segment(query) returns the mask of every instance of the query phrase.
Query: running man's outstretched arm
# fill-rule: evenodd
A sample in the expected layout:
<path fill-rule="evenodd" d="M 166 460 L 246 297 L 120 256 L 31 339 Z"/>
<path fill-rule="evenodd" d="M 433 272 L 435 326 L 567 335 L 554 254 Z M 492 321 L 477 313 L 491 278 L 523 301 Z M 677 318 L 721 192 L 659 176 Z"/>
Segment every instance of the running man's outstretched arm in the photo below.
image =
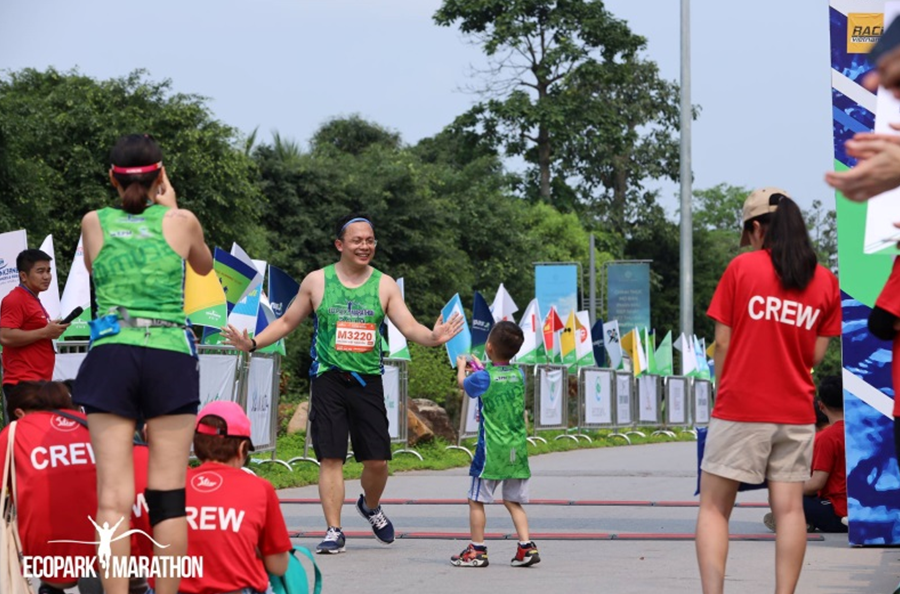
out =
<path fill-rule="evenodd" d="M 313 313 L 313 295 L 317 290 L 321 294 L 324 289 L 324 275 L 320 269 L 306 276 L 301 285 L 299 291 L 282 317 L 277 319 L 266 327 L 255 339 L 257 349 L 261 349 L 274 343 L 286 336 L 292 331 L 305 319 Z M 249 352 L 253 345 L 247 331 L 239 332 L 230 324 L 222 329 L 222 333 L 225 338 L 225 343 L 245 352 Z"/>
<path fill-rule="evenodd" d="M 463 318 L 458 314 L 454 314 L 450 320 L 444 321 L 442 316 L 439 316 L 432 330 L 417 322 L 405 304 L 396 281 L 385 274 L 382 278 L 381 292 L 385 297 L 386 309 L 386 315 L 397 328 L 408 340 L 424 346 L 438 346 L 446 343 L 462 330 Z"/>

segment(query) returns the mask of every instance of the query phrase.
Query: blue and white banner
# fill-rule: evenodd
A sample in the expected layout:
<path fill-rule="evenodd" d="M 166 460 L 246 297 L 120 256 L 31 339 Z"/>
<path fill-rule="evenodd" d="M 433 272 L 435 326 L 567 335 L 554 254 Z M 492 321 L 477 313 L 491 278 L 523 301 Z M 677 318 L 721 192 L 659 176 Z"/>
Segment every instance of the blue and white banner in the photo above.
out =
<path fill-rule="evenodd" d="M 268 292 L 268 296 L 271 308 L 277 319 L 282 316 L 298 293 L 300 285 L 289 275 L 278 267 L 269 265 Z"/>
<path fill-rule="evenodd" d="M 459 295 L 455 294 L 442 310 L 442 314 L 444 322 L 448 321 L 456 314 L 462 315 L 463 322 L 462 331 L 445 344 L 451 366 L 456 368 L 456 360 L 459 355 L 465 355 L 470 353 L 472 342 L 472 336 L 468 325 L 466 321 L 465 314 Z"/>
<path fill-rule="evenodd" d="M 494 319 L 491 310 L 483 296 L 478 291 L 474 291 L 474 297 L 472 323 L 471 329 L 472 339 L 472 354 L 483 360 L 485 356 L 485 345 L 489 334 L 494 324 Z"/>

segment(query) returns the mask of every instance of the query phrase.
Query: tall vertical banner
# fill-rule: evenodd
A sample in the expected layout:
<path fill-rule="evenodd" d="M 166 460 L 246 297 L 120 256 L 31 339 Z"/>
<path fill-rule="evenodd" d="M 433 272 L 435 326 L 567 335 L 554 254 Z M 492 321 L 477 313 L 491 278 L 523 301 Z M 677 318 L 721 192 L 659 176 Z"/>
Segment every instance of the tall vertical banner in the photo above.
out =
<path fill-rule="evenodd" d="M 868 331 L 866 322 L 876 299 L 888 276 L 893 260 L 883 247 L 896 242 L 896 238 L 874 236 L 872 223 L 876 219 L 891 223 L 900 220 L 900 201 L 896 198 L 888 202 L 876 198 L 867 203 L 852 203 L 838 193 L 836 200 L 838 235 L 839 278 L 842 295 L 843 330 L 842 351 L 849 521 L 849 540 L 851 545 L 900 545 L 900 500 L 897 489 L 900 479 L 894 453 L 892 410 L 894 393 L 891 377 L 891 345 L 872 336 Z M 866 56 L 898 8 L 897 3 L 880 0 L 830 0 L 830 18 L 834 170 L 845 171 L 857 162 L 846 154 L 844 143 L 856 134 L 886 127 L 879 108 L 884 109 L 889 103 L 861 86 L 862 78 L 873 69 Z"/>
<path fill-rule="evenodd" d="M 91 334 L 88 323 L 91 319 L 91 280 L 84 263 L 83 239 L 79 237 L 60 302 L 61 315 L 66 316 L 77 307 L 82 307 L 84 311 L 71 324 L 61 337 L 64 340 L 86 338 Z"/>
<path fill-rule="evenodd" d="M 54 320 L 63 318 L 66 314 L 61 314 L 60 309 L 60 295 L 58 283 L 57 267 L 57 263 L 52 235 L 48 235 L 42 243 L 39 249 L 51 257 L 51 283 L 47 291 L 40 292 L 38 296 L 49 317 Z"/>
<path fill-rule="evenodd" d="M 535 265 L 535 296 L 540 306 L 540 316 L 543 320 L 552 308 L 556 309 L 557 315 L 563 320 L 567 319 L 570 312 L 578 311 L 578 268 L 575 264 L 544 265 Z"/>
<path fill-rule="evenodd" d="M 635 328 L 652 328 L 650 317 L 650 264 L 645 262 L 637 262 L 633 263 L 621 262 L 607 265 L 607 306 L 609 319 L 617 320 L 621 334 L 625 335 Z"/>

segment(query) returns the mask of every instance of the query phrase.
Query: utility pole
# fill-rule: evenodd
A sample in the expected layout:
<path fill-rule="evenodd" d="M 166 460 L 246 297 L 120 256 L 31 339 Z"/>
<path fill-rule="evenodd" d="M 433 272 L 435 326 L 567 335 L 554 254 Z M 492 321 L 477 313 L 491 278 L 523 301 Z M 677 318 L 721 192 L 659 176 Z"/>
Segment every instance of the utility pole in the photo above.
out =
<path fill-rule="evenodd" d="M 690 95 L 690 0 L 681 0 L 681 70 L 680 93 L 680 190 L 681 205 L 680 254 L 680 305 L 681 331 L 688 336 L 693 335 L 693 258 L 692 223 L 692 179 L 691 156 L 691 133 L 692 113 Z"/>

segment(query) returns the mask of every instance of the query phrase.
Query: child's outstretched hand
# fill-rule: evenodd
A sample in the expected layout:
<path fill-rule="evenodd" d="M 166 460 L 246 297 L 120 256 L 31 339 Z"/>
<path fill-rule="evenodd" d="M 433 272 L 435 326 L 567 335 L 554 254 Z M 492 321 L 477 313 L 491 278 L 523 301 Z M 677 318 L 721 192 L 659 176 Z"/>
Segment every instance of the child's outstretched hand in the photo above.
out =
<path fill-rule="evenodd" d="M 463 355 L 458 355 L 456 362 L 458 370 L 459 369 L 464 369 L 466 368 L 467 360 L 466 355 L 462 354 Z"/>

